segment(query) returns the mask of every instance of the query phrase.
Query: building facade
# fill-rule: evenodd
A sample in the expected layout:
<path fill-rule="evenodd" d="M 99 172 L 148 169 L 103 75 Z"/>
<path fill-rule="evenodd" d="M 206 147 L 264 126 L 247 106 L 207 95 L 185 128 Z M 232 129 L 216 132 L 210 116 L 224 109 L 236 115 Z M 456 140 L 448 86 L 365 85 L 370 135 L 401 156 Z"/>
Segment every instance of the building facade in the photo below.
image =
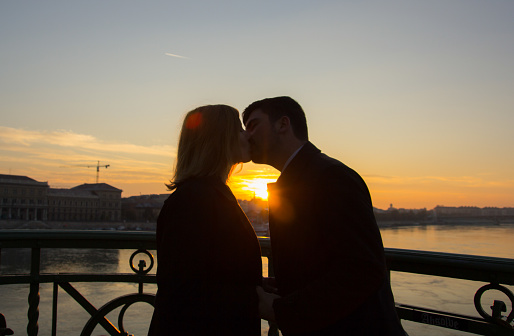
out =
<path fill-rule="evenodd" d="M 39 182 L 25 176 L 5 175 L 0 175 L 0 220 L 22 220 L 29 221 L 33 220 L 46 221 L 121 221 L 121 196 L 122 190 L 104 183 L 92 184 L 84 184 L 68 189 L 62 189 L 50 188 L 47 182 Z"/>
<path fill-rule="evenodd" d="M 514 218 L 514 208 L 508 207 L 501 208 L 493 207 L 485 207 L 483 208 L 467 206 L 455 207 L 439 206 L 439 205 L 434 208 L 435 215 L 439 218 L 450 218 L 454 217 L 467 218 L 504 218 L 502 217 L 510 218 Z"/>
<path fill-rule="evenodd" d="M 47 198 L 49 187 L 48 182 L 39 182 L 26 176 L 4 175 L 0 175 L 0 219 L 27 220 L 47 220 Z"/>
<path fill-rule="evenodd" d="M 132 196 L 122 199 L 122 220 L 130 222 L 156 222 L 161 209 L 165 201 L 169 196 L 171 194 L 153 194 L 149 195 Z"/>

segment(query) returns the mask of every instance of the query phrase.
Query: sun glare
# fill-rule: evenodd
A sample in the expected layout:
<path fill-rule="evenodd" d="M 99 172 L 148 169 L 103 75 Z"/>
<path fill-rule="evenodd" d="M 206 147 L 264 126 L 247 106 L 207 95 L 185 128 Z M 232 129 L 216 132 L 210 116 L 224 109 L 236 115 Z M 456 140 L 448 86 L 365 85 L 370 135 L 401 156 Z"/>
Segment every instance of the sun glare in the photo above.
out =
<path fill-rule="evenodd" d="M 271 167 L 262 167 L 253 163 L 248 163 L 240 170 L 235 172 L 230 178 L 228 182 L 229 187 L 230 187 L 237 199 L 242 200 L 262 199 L 264 201 L 268 201 L 267 184 L 276 182 L 280 174 L 280 172 Z"/>
<path fill-rule="evenodd" d="M 267 183 L 271 183 L 276 181 L 276 179 L 264 178 L 254 178 L 252 179 L 246 179 L 242 181 L 243 185 L 241 189 L 244 190 L 249 191 L 253 193 L 253 197 L 257 198 L 261 198 L 263 200 L 268 200 Z"/>

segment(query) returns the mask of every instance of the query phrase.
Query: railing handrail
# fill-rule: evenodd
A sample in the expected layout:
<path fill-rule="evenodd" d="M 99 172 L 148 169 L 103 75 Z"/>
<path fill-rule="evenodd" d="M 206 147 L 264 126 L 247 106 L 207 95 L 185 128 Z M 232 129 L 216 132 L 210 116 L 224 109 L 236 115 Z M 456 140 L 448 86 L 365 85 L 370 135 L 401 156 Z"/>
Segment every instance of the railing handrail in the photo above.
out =
<path fill-rule="evenodd" d="M 97 230 L 0 230 L 0 248 L 92 248 L 115 249 L 135 249 L 139 248 L 156 249 L 155 236 L 155 232 L 145 231 L 119 231 Z M 108 241 L 109 245 L 104 244 Z"/>
<path fill-rule="evenodd" d="M 478 281 L 514 285 L 514 259 L 449 253 L 391 248 L 385 248 L 386 259 L 390 270 L 404 272 Z M 145 231 L 111 231 L 101 230 L 95 231 L 81 230 L 0 230 L 0 248 L 92 248 L 115 249 L 156 249 L 155 232 Z M 266 237 L 259 237 L 263 256 L 271 256 L 270 240 Z"/>
<path fill-rule="evenodd" d="M 514 259 L 458 254 L 452 253 L 386 248 L 385 251 L 387 261 L 390 270 L 436 276 L 485 282 L 497 283 L 509 285 L 514 285 Z"/>

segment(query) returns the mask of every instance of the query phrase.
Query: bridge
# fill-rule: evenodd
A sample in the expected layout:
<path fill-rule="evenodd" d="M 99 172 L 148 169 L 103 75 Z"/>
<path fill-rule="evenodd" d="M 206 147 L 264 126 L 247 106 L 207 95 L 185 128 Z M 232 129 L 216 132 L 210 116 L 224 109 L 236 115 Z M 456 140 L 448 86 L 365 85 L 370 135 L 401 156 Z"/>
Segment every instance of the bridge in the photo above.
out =
<path fill-rule="evenodd" d="M 46 283 L 53 284 L 52 327 L 52 335 L 56 335 L 58 322 L 58 291 L 62 290 L 75 300 L 91 316 L 81 332 L 81 336 L 89 336 L 99 324 L 110 335 L 130 335 L 124 327 L 125 312 L 134 303 L 143 302 L 153 306 L 154 294 L 143 291 L 145 284 L 156 284 L 156 276 L 150 273 L 156 263 L 150 251 L 156 249 L 154 232 L 81 231 L 35 230 L 5 230 L 0 232 L 0 266 L 2 251 L 11 248 L 30 248 L 30 272 L 26 274 L 0 274 L 0 285 L 28 284 L 28 311 L 17 314 L 27 314 L 28 320 L 26 334 L 30 336 L 38 335 L 39 306 L 40 300 L 40 285 Z M 457 312 L 449 312 L 411 305 L 397 303 L 396 308 L 401 319 L 439 327 L 463 331 L 478 335 L 514 335 L 514 295 L 508 287 L 514 285 L 514 260 L 510 259 L 421 251 L 386 248 L 386 257 L 390 271 L 474 281 L 478 285 L 473 301 L 479 317 L 464 315 Z M 133 272 L 129 274 L 114 273 L 104 274 L 61 273 L 56 270 L 52 273 L 41 273 L 41 250 L 46 249 L 62 249 L 117 249 L 134 250 L 128 261 Z M 94 307 L 73 285 L 80 282 L 101 283 L 109 282 L 118 283 L 133 283 L 138 285 L 138 291 L 121 296 L 107 302 L 100 308 Z M 483 293 L 490 292 L 502 292 L 510 301 L 510 312 L 507 312 L 507 305 L 502 300 L 494 300 L 493 306 L 483 308 Z M 9 328 L 9 316 L 3 317 L 0 305 L 0 335 L 23 335 L 23 331 Z M 271 253 L 269 238 L 259 238 L 263 255 L 269 259 L 269 275 L 273 276 L 273 257 Z M 106 317 L 114 311 L 119 311 L 117 326 Z M 278 328 L 271 324 L 267 335 L 278 335 Z"/>

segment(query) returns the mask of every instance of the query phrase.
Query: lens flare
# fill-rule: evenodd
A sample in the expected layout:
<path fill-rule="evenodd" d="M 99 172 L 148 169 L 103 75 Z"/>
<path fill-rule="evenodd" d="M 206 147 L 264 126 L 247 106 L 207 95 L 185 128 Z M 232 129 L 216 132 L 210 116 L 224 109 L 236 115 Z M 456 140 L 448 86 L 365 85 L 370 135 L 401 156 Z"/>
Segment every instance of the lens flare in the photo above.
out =
<path fill-rule="evenodd" d="M 190 129 L 194 129 L 198 127 L 201 124 L 202 120 L 202 116 L 200 112 L 195 112 L 188 117 L 186 121 L 186 128 Z"/>

